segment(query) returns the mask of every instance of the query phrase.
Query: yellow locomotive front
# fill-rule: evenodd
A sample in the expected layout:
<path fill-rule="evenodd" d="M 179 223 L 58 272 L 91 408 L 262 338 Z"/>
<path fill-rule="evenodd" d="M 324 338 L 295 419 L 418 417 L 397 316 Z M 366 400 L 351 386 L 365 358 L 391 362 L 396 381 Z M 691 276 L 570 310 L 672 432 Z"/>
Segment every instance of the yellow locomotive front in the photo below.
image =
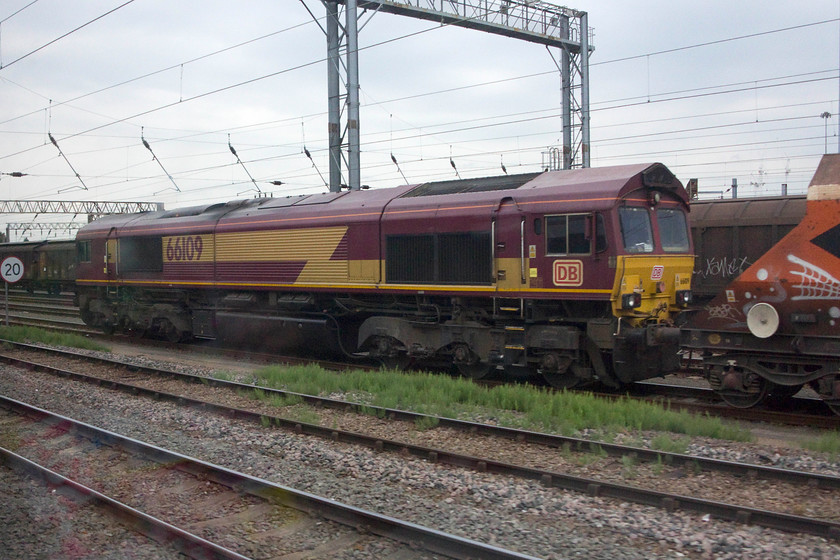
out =
<path fill-rule="evenodd" d="M 621 244 L 615 257 L 615 274 L 611 305 L 615 323 L 613 346 L 613 367 L 615 376 L 624 383 L 651 377 L 679 368 L 679 330 L 675 325 L 675 318 L 692 302 L 691 281 L 694 265 L 694 256 L 687 220 L 687 203 L 681 192 L 647 188 L 626 199 L 618 209 Z"/>

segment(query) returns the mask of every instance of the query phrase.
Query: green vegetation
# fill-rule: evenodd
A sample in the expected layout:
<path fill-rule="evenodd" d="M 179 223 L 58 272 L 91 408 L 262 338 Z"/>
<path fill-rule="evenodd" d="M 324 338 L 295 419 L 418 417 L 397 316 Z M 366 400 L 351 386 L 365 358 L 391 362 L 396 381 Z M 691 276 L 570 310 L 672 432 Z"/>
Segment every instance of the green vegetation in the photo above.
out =
<path fill-rule="evenodd" d="M 0 326 L 0 338 L 14 342 L 39 343 L 57 346 L 65 346 L 69 347 L 108 352 L 109 348 L 97 342 L 80 335 L 54 332 L 35 327 L 23 326 Z"/>
<path fill-rule="evenodd" d="M 659 434 L 652 438 L 650 447 L 653 449 L 671 453 L 685 454 L 687 453 L 690 442 L 689 438 L 673 438 L 667 434 Z"/>
<path fill-rule="evenodd" d="M 659 476 L 664 472 L 664 464 L 662 460 L 661 456 L 657 456 L 657 461 L 653 464 L 651 468 L 654 475 Z"/>
<path fill-rule="evenodd" d="M 423 431 L 435 428 L 439 425 L 439 421 L 438 417 L 430 416 L 421 416 L 416 418 L 414 422 L 415 426 L 419 431 Z"/>
<path fill-rule="evenodd" d="M 622 455 L 621 459 L 622 467 L 622 475 L 624 478 L 633 479 L 638 476 L 638 471 L 637 467 L 638 463 L 637 457 L 633 455 Z"/>
<path fill-rule="evenodd" d="M 802 442 L 802 447 L 809 450 L 818 452 L 827 453 L 835 457 L 840 457 L 840 432 L 836 431 L 823 432 L 817 439 L 807 439 Z"/>
<path fill-rule="evenodd" d="M 390 371 L 353 371 L 337 373 L 326 371 L 315 365 L 289 367 L 273 366 L 261 369 L 256 373 L 259 385 L 301 393 L 325 396 L 353 395 L 352 399 L 373 406 L 409 410 L 439 416 L 491 422 L 506 426 L 571 435 L 586 429 L 608 434 L 633 430 L 651 430 L 748 442 L 751 436 L 748 431 L 715 418 L 668 410 L 658 406 L 625 398 L 602 399 L 583 392 L 556 392 L 524 385 L 504 385 L 491 388 L 478 385 L 469 380 L 438 374 L 405 373 Z M 429 428 L 422 424 L 419 429 Z"/>

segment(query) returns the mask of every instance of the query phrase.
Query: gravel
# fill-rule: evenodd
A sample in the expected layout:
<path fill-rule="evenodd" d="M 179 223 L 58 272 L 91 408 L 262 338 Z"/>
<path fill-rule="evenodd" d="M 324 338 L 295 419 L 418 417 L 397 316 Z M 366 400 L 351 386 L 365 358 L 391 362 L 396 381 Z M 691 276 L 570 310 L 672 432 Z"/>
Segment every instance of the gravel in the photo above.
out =
<path fill-rule="evenodd" d="M 361 507 L 542 558 L 630 559 L 635 558 L 813 558 L 840 559 L 840 545 L 820 538 L 716 521 L 707 517 L 617 502 L 544 487 L 538 483 L 435 465 L 428 462 L 289 433 L 115 392 L 6 367 L 0 369 L 0 392 L 7 395 L 108 429 L 259 477 Z M 838 464 L 808 454 L 749 445 L 695 441 L 690 453 L 712 457 L 773 462 L 778 466 L 838 473 Z M 13 515 L 15 502 L 21 518 L 30 512 L 29 496 L 4 483 L 12 494 L 3 516 Z M 26 539 L 22 534 L 5 535 L 8 524 L 0 529 L 0 541 Z M 361 551 L 359 558 L 372 557 L 369 552 Z M 189 372 L 201 371 L 187 365 Z"/>
<path fill-rule="evenodd" d="M 173 548 L 161 545 L 120 525 L 115 519 L 91 504 L 81 503 L 55 490 L 3 466 L 0 470 L 0 481 L 4 496 L 0 503 L 0 538 L 3 559 L 48 559 L 71 558 L 75 559 L 154 560 L 162 558 L 177 558 L 179 553 Z"/>

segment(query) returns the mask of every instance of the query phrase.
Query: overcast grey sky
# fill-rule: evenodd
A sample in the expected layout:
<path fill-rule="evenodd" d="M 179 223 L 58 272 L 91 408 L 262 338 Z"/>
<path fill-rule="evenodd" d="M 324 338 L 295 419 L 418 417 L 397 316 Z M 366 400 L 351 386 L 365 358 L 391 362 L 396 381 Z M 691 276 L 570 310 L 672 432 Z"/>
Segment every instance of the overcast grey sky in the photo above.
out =
<path fill-rule="evenodd" d="M 260 188 L 279 196 L 323 191 L 327 170 L 325 37 L 300 0 L 179 0 L 136 0 L 60 39 L 65 34 L 123 4 L 123 0 L 2 0 L 0 12 L 0 173 L 25 172 L 27 177 L 0 176 L 0 199 L 126 200 L 163 201 L 168 208 L 253 196 L 254 187 L 227 147 L 229 139 Z M 630 2 L 581 0 L 567 7 L 588 12 L 595 50 L 590 60 L 592 167 L 661 160 L 684 181 L 697 176 L 702 191 L 723 191 L 737 177 L 743 194 L 776 194 L 784 181 L 795 191 L 803 192 L 825 147 L 836 153 L 840 87 L 840 1 L 814 0 L 797 3 L 795 10 L 785 1 Z M 395 155 L 408 182 L 455 178 L 450 156 L 463 178 L 501 174 L 502 162 L 510 173 L 539 170 L 543 151 L 560 145 L 560 76 L 546 47 L 488 34 L 385 14 L 363 15 L 360 39 L 362 182 L 376 189 L 405 182 L 389 156 Z M 140 140 L 142 135 L 179 188 L 178 192 Z M 318 0 L 304 0 L 321 19 L 325 10 Z M 68 161 L 49 142 L 52 133 Z M 304 145 L 312 153 L 314 164 L 303 153 Z M 83 190 L 70 165 L 88 188 Z"/>

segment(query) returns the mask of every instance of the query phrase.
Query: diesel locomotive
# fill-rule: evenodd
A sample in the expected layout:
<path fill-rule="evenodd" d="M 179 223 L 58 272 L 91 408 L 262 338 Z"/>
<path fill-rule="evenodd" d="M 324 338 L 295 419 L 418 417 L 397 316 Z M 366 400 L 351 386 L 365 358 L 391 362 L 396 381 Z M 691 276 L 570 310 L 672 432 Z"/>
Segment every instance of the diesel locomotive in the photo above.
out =
<path fill-rule="evenodd" d="M 771 396 L 784 397 L 793 395 L 806 384 L 815 390 L 831 409 L 840 415 L 840 155 L 824 155 L 808 189 L 805 216 L 798 225 L 729 284 L 702 309 L 692 314 L 683 331 L 682 342 L 684 348 L 702 352 L 705 374 L 711 385 L 726 402 L 737 407 L 752 407 Z"/>
<path fill-rule="evenodd" d="M 154 333 L 176 340 L 194 336 L 244 342 L 299 342 L 319 346 L 331 337 L 346 354 L 370 356 L 394 367 L 424 362 L 453 364 L 462 374 L 478 378 L 500 370 L 509 375 L 541 375 L 556 387 L 569 387 L 593 380 L 616 386 L 678 369 L 679 330 L 673 320 L 690 302 L 694 255 L 687 221 L 688 193 L 665 165 L 656 163 L 426 183 L 390 188 L 276 198 L 261 198 L 173 210 L 103 217 L 78 231 L 76 285 L 81 316 L 87 324 L 108 330 Z"/>

